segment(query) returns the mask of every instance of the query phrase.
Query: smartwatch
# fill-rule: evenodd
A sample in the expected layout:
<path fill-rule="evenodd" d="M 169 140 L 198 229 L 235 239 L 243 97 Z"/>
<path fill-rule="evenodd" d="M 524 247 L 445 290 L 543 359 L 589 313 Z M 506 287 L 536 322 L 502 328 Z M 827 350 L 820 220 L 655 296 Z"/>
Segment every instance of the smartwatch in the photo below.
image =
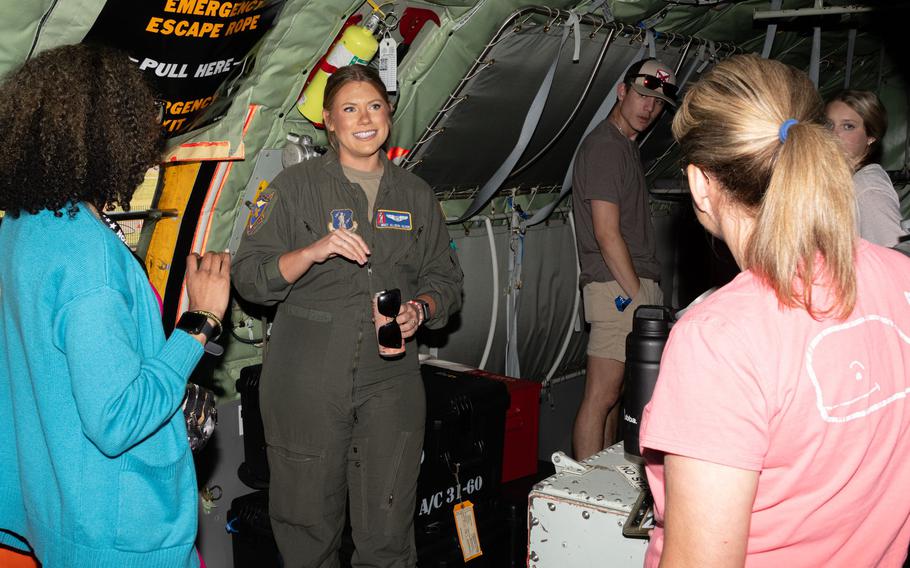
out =
<path fill-rule="evenodd" d="M 409 301 L 411 303 L 415 305 L 418 309 L 419 313 L 421 316 L 421 324 L 425 323 L 426 321 L 430 319 L 429 308 L 429 304 L 424 299 L 416 298 Z"/>
<path fill-rule="evenodd" d="M 221 325 L 219 319 L 208 312 L 198 311 L 187 311 L 182 314 L 175 327 L 191 335 L 202 335 L 207 339 L 204 348 L 205 352 L 215 356 L 219 356 L 223 354 L 224 350 L 222 346 L 214 342 L 221 334 Z M 210 317 L 216 321 L 215 326 L 208 321 Z"/>

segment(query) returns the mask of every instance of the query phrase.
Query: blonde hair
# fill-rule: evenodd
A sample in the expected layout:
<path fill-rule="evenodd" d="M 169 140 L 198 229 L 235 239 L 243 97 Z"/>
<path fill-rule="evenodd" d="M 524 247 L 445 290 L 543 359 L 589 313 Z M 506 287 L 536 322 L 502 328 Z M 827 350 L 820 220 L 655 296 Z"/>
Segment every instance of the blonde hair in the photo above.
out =
<path fill-rule="evenodd" d="M 687 92 L 673 122 L 673 132 L 687 161 L 712 174 L 720 183 L 727 198 L 753 216 L 756 222 L 744 250 L 744 268 L 752 271 L 770 286 L 783 306 L 804 308 L 814 319 L 831 316 L 844 319 L 852 312 L 856 298 L 856 281 L 854 265 L 855 227 L 855 205 L 852 172 L 835 139 L 822 125 L 822 100 L 805 73 L 787 65 L 751 54 L 734 56 L 718 64 Z M 819 307 L 812 302 L 813 284 L 826 286 L 832 293 L 829 305 Z M 790 119 L 798 120 L 782 136 L 781 125 Z"/>

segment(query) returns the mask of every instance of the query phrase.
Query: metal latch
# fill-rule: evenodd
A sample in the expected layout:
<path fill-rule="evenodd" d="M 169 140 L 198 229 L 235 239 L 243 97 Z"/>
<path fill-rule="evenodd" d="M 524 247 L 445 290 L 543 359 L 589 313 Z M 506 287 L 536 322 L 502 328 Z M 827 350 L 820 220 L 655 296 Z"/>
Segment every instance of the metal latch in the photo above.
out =
<path fill-rule="evenodd" d="M 585 474 L 592 469 L 592 467 L 583 463 L 577 461 L 571 458 L 561 451 L 553 452 L 551 459 L 557 473 L 569 473 L 579 475 Z"/>

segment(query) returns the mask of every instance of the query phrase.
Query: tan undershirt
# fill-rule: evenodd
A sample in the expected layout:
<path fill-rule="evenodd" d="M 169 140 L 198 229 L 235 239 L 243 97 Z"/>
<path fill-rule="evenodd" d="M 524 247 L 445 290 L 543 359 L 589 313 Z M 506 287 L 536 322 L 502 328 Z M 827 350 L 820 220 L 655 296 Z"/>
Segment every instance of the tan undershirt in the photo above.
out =
<path fill-rule="evenodd" d="M 350 168 L 342 165 L 343 172 L 345 176 L 350 182 L 358 184 L 362 189 L 367 197 L 368 205 L 368 217 L 372 223 L 373 215 L 373 209 L 377 196 L 381 178 L 383 174 L 384 169 L 374 172 L 366 172 Z"/>

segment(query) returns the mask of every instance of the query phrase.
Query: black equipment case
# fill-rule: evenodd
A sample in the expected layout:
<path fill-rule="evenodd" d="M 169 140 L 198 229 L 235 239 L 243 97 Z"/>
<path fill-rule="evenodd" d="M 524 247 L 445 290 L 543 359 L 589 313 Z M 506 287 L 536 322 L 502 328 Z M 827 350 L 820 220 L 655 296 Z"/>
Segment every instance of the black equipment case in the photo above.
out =
<path fill-rule="evenodd" d="M 427 412 L 423 456 L 418 482 L 415 532 L 419 547 L 423 537 L 436 534 L 443 530 L 452 531 L 454 524 L 453 509 L 460 499 L 468 500 L 480 507 L 497 496 L 501 479 L 505 416 L 509 403 L 507 387 L 500 382 L 446 369 L 425 363 L 421 369 L 427 400 Z"/>
<path fill-rule="evenodd" d="M 506 411 L 509 405 L 509 392 L 502 382 L 425 364 L 420 367 L 427 400 L 424 450 L 418 481 L 415 517 L 415 538 L 418 550 L 418 566 L 430 568 L 464 565 L 455 530 L 453 510 L 460 498 L 474 503 L 478 529 L 483 555 L 469 562 L 470 566 L 497 568 L 515 565 L 516 529 L 525 516 L 499 499 Z M 268 491 L 257 491 L 234 499 L 228 514 L 228 529 L 232 535 L 235 568 L 279 566 L 277 548 L 274 543 L 268 515 Z M 243 482 L 255 488 L 268 487 L 268 472 L 258 393 L 261 364 L 242 369 L 236 388 L 241 393 L 245 460 L 237 472 Z M 342 552 L 350 552 L 348 543 L 343 543 Z"/>

